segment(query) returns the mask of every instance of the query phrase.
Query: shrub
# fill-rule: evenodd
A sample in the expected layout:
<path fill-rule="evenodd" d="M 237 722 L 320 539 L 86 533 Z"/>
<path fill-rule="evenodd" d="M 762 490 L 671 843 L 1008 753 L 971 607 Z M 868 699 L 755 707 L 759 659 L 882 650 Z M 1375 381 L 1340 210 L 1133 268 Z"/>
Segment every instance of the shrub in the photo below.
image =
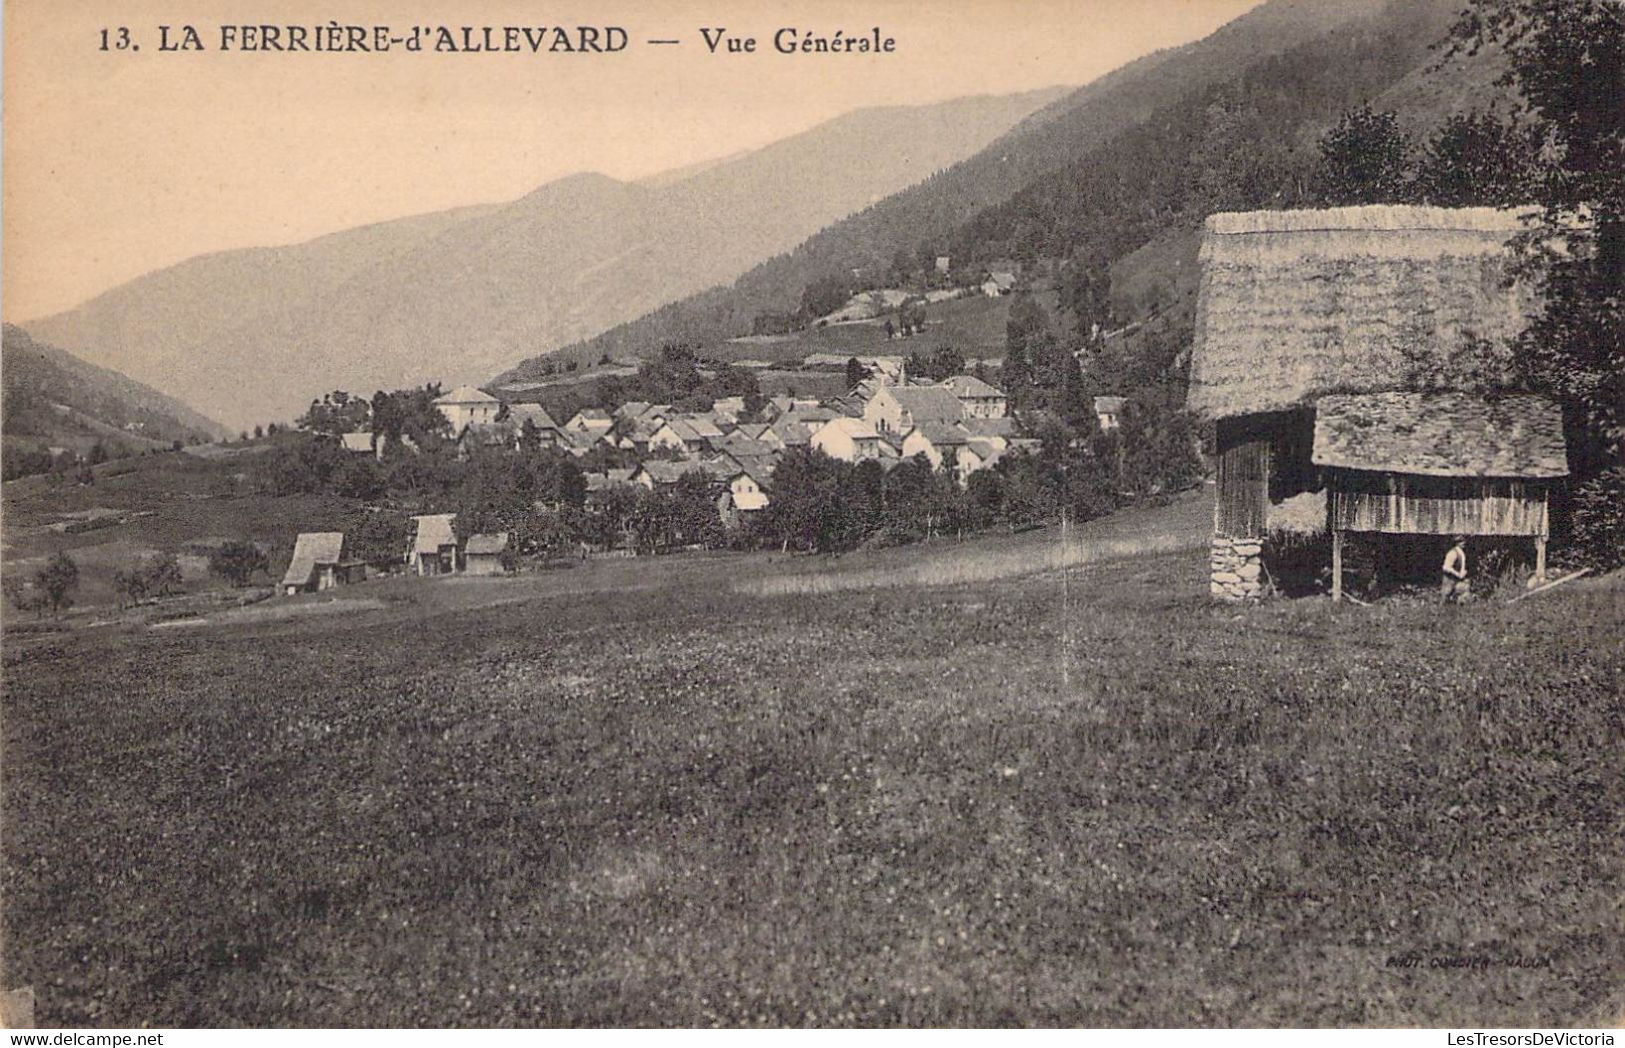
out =
<path fill-rule="evenodd" d="M 54 612 L 58 613 L 72 605 L 72 591 L 77 588 L 79 569 L 71 557 L 66 552 L 57 552 L 35 576 L 33 586 L 45 603 Z"/>
<path fill-rule="evenodd" d="M 1574 550 L 1587 562 L 1600 569 L 1612 569 L 1625 563 L 1625 468 L 1615 467 L 1586 482 L 1575 490 L 1571 508 L 1571 525 Z"/>
<path fill-rule="evenodd" d="M 232 586 L 240 588 L 246 586 L 255 574 L 269 571 L 269 561 L 264 552 L 254 543 L 241 540 L 234 540 L 219 547 L 209 556 L 209 569 L 211 573 L 226 579 Z"/>

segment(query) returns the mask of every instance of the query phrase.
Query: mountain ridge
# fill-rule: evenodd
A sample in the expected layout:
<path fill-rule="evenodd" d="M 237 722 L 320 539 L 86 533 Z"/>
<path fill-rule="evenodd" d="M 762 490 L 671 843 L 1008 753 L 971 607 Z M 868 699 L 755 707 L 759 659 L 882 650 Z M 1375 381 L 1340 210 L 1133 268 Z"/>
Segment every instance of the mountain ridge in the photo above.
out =
<path fill-rule="evenodd" d="M 654 185 L 588 172 L 553 180 L 511 201 L 451 209 L 340 230 L 294 244 L 211 252 L 136 278 L 69 310 L 27 322 L 28 330 L 95 363 L 110 365 L 239 427 L 295 415 L 312 399 L 335 387 L 361 392 L 431 381 L 473 381 L 532 355 L 584 338 L 704 287 L 729 279 L 853 211 L 908 185 L 973 151 L 1064 92 L 1053 88 L 1010 95 L 980 95 L 921 106 L 883 106 L 857 110 L 734 159 L 706 165 L 683 179 Z"/>

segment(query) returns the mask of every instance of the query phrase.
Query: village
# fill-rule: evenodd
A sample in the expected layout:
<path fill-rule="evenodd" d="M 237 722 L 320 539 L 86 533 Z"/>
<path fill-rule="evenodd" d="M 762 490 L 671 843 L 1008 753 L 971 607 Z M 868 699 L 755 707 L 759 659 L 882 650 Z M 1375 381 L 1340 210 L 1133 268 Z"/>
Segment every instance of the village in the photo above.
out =
<path fill-rule="evenodd" d="M 609 452 L 634 460 L 634 465 L 581 472 L 588 505 L 602 504 L 617 491 L 671 492 L 689 475 L 713 492 L 718 524 L 738 530 L 770 505 L 773 473 L 787 450 L 802 449 L 854 466 L 868 463 L 885 472 L 916 456 L 963 488 L 975 473 L 993 468 L 1006 453 L 1036 451 L 1040 442 L 1019 432 L 1003 392 L 976 375 L 960 374 L 938 381 L 908 375 L 906 357 L 890 355 L 843 360 L 866 376 L 843 395 L 825 400 L 780 395 L 764 399 L 749 422 L 745 397 L 717 398 L 709 411 L 682 412 L 669 405 L 632 401 L 608 410 L 587 407 L 560 424 L 540 404 L 506 401 L 476 387 L 461 386 L 433 399 L 460 457 L 544 448 L 580 461 Z M 458 542 L 454 514 L 415 515 L 413 537 L 400 558 L 407 571 L 418 575 L 504 573 L 515 563 L 515 536 L 505 532 L 471 534 Z M 279 589 L 287 596 L 365 579 L 368 565 L 345 558 L 342 534 L 302 533 Z M 386 439 L 370 430 L 354 430 L 336 437 L 347 455 L 383 458 Z M 1122 397 L 1094 398 L 1100 430 L 1115 430 Z M 826 367 L 829 362 L 813 359 L 808 367 Z"/>
<path fill-rule="evenodd" d="M 313 87 L 353 106 L 320 129 L 252 127 L 277 154 L 262 173 L 182 153 L 113 148 L 70 198 L 123 206 L 131 221 L 92 239 L 54 222 L 43 190 L 13 214 L 61 237 L 64 274 L 5 327 L 3 787 L 0 1025 L 159 1027 L 954 1027 L 1534 1029 L 1617 1025 L 1623 1012 L 1619 739 L 1625 674 L 1625 207 L 1618 81 L 1625 15 L 1615 0 L 1247 0 L 1246 10 L 1148 0 L 1191 38 L 1117 40 L 1116 11 L 891 11 L 899 89 L 853 56 L 838 116 L 809 126 L 791 103 L 830 87 L 720 45 L 630 27 L 613 105 L 554 63 L 457 68 L 456 96 L 384 100 L 310 67 L 265 69 L 264 91 Z M 308 197 L 310 229 L 249 227 L 253 187 Z M 988 63 L 917 62 L 925 31 L 986 43 Z M 107 53 L 68 117 L 104 120 Z M 438 138 L 418 163 L 391 149 L 397 118 Z M 665 105 L 668 67 L 696 70 Z M 1082 86 L 1033 87 L 1053 67 Z"/>

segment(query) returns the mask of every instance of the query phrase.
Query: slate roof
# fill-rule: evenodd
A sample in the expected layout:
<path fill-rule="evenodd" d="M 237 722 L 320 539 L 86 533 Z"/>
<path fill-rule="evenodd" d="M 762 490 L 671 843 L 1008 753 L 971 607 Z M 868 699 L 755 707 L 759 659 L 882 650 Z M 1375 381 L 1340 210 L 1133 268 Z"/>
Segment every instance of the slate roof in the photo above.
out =
<path fill-rule="evenodd" d="M 972 375 L 961 374 L 952 376 L 944 380 L 941 385 L 953 392 L 956 397 L 963 399 L 974 399 L 1001 398 L 1005 396 L 1003 392 L 984 381 Z"/>
<path fill-rule="evenodd" d="M 464 385 L 442 395 L 432 402 L 437 405 L 481 404 L 498 403 L 500 399 L 475 387 Z"/>
<path fill-rule="evenodd" d="M 926 422 L 915 427 L 915 431 L 935 447 L 966 445 L 969 441 L 969 435 L 960 427 L 938 422 Z"/>
<path fill-rule="evenodd" d="M 540 404 L 530 403 L 511 403 L 509 407 L 510 418 L 517 426 L 523 426 L 524 422 L 531 421 L 538 430 L 557 430 L 561 427 Z"/>
<path fill-rule="evenodd" d="M 917 426 L 927 421 L 937 421 L 948 422 L 957 421 L 962 417 L 963 409 L 958 398 L 949 389 L 934 385 L 918 387 L 888 387 L 891 394 L 903 409 L 908 412 L 913 422 Z"/>

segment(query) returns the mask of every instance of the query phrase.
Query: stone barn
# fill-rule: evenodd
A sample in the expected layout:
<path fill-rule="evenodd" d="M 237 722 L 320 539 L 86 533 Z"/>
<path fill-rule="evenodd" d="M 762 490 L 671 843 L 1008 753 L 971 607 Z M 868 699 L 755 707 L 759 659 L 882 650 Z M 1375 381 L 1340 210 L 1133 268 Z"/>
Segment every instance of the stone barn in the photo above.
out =
<path fill-rule="evenodd" d="M 1515 276 L 1510 239 L 1525 227 L 1520 211 L 1368 205 L 1324 210 L 1214 214 L 1206 223 L 1188 397 L 1189 409 L 1214 423 L 1217 485 L 1210 567 L 1211 593 L 1222 600 L 1258 597 L 1272 577 L 1268 539 L 1308 505 L 1313 530 L 1331 535 L 1334 596 L 1341 592 L 1343 541 L 1350 532 L 1375 536 L 1461 534 L 1527 537 L 1543 571 L 1549 485 L 1567 473 L 1559 411 L 1544 398 L 1512 391 L 1512 346 L 1537 304 L 1531 290 Z"/>

